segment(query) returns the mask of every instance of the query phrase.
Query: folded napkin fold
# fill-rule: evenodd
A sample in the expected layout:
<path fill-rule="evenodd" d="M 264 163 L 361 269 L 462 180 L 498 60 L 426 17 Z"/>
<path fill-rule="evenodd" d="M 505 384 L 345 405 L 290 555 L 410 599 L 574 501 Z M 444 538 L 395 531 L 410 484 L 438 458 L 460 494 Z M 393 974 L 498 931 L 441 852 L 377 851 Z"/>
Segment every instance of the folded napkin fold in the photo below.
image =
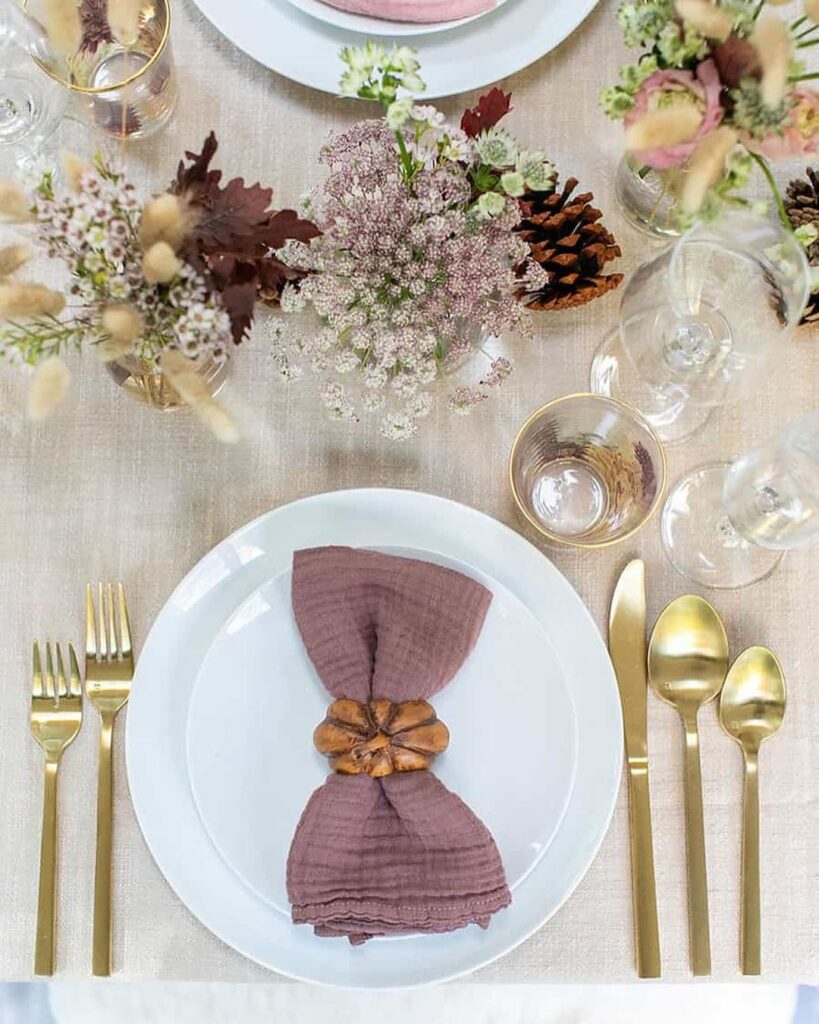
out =
<path fill-rule="evenodd" d="M 287 866 L 287 885 L 294 922 L 312 924 L 319 936 L 346 936 L 355 944 L 374 936 L 412 932 L 448 932 L 474 922 L 486 928 L 493 913 L 508 905 L 511 899 L 501 859 L 491 834 L 467 806 L 428 770 L 396 771 L 381 777 L 368 774 L 333 774 L 310 798 L 294 835 Z M 309 655 L 326 689 L 347 708 L 376 700 L 375 708 L 390 708 L 408 701 L 413 712 L 451 680 L 475 645 L 492 598 L 483 586 L 459 573 L 426 562 L 345 548 L 323 548 L 299 552 L 294 556 L 292 600 L 297 624 Z"/>
<path fill-rule="evenodd" d="M 452 21 L 489 11 L 496 6 L 497 0 L 322 0 L 328 5 L 351 13 L 400 22 L 433 23 Z"/>

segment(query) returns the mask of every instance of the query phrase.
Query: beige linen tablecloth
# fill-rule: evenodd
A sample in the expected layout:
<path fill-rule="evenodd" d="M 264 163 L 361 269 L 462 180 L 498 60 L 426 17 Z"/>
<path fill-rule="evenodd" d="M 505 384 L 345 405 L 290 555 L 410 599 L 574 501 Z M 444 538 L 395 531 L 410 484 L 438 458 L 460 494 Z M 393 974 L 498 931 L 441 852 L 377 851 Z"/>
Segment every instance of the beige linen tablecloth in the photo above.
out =
<path fill-rule="evenodd" d="M 504 468 L 519 423 L 539 405 L 561 394 L 585 389 L 591 353 L 617 314 L 616 295 L 579 310 L 538 319 L 535 341 L 514 344 L 518 370 L 497 401 L 467 419 L 441 417 L 408 444 L 387 443 L 371 426 L 332 425 L 307 385 L 279 386 L 260 332 L 235 359 L 231 392 L 246 399 L 253 411 L 247 439 L 237 448 L 221 447 L 184 415 L 164 416 L 142 408 L 119 393 L 90 356 L 77 363 L 71 405 L 51 424 L 3 439 L 0 463 L 0 878 L 0 979 L 24 979 L 31 974 L 39 845 L 42 761 L 28 729 L 29 643 L 34 636 L 82 637 L 84 581 L 112 577 L 127 580 L 135 637 L 144 635 L 176 583 L 213 545 L 249 519 L 295 498 L 342 487 L 390 486 L 423 490 L 458 500 L 516 526 Z M 789 683 L 790 706 L 782 733 L 763 752 L 761 771 L 764 970 L 768 980 L 818 980 L 817 733 L 819 726 L 819 562 L 815 548 L 789 556 L 772 579 L 748 591 L 712 596 L 725 619 L 734 654 L 750 643 L 769 644 L 780 654 Z M 218 166 L 273 185 L 280 204 L 293 204 L 320 175 L 316 154 L 328 131 L 361 117 L 365 108 L 290 83 L 255 64 L 218 35 L 187 0 L 180 1 L 173 33 L 182 97 L 172 128 L 129 152 L 141 180 L 162 185 L 185 147 L 196 147 L 213 126 L 222 143 Z M 615 0 L 606 0 L 561 48 L 503 84 L 515 91 L 511 128 L 534 148 L 544 145 L 564 176 L 574 174 L 595 193 L 624 249 L 623 270 L 645 256 L 646 242 L 627 228 L 614 208 L 612 186 L 620 135 L 598 110 L 595 98 L 624 55 L 614 22 Z M 129 979 L 271 980 L 274 976 L 232 952 L 195 920 L 169 889 L 142 840 L 128 797 L 123 754 L 123 720 L 118 731 L 116 775 L 115 960 L 118 976 Z M 475 977 L 480 982 L 610 982 L 634 980 L 626 796 L 623 788 L 603 847 L 585 879 L 563 908 L 528 943 Z M 89 707 L 84 729 L 63 763 L 61 798 L 58 970 L 62 978 L 90 975 L 97 719 Z M 737 978 L 741 760 L 709 708 L 700 716 L 715 977 Z M 674 711 L 649 698 L 655 848 L 665 977 L 689 978 L 684 851 L 681 729 Z M 670 452 L 671 478 L 704 461 L 733 456 L 819 402 L 819 337 L 811 331 L 783 345 L 767 389 L 746 404 L 722 410 L 698 439 Z M 656 522 L 631 543 L 600 553 L 549 551 L 603 626 L 615 577 L 627 558 L 640 554 L 648 564 L 651 619 L 688 585 L 663 561 Z M 473 95 L 441 104 L 454 115 Z"/>

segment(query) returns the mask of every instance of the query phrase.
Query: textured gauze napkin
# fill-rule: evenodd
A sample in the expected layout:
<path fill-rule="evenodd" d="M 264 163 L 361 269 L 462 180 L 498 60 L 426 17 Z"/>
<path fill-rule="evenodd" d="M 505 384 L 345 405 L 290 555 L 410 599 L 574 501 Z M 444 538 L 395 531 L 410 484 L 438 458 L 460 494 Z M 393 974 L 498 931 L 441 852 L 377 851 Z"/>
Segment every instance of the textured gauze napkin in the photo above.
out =
<path fill-rule="evenodd" d="M 400 22 L 434 23 L 451 21 L 489 11 L 496 6 L 496 0 L 322 0 L 328 5 L 351 13 Z"/>
<path fill-rule="evenodd" d="M 411 771 L 383 776 L 332 774 L 310 798 L 295 832 L 287 864 L 287 885 L 294 923 L 310 923 L 320 936 L 346 936 L 355 944 L 381 934 L 449 932 L 475 922 L 486 928 L 492 914 L 509 904 L 511 899 L 498 849 L 489 831 L 458 796 L 449 791 L 431 771 Z M 335 547 L 296 552 L 293 568 L 292 601 L 297 625 L 316 671 L 332 697 L 363 701 L 381 697 L 396 702 L 430 699 L 452 679 L 477 642 L 492 598 L 485 587 L 457 572 L 419 560 L 390 556 L 370 551 Z"/>

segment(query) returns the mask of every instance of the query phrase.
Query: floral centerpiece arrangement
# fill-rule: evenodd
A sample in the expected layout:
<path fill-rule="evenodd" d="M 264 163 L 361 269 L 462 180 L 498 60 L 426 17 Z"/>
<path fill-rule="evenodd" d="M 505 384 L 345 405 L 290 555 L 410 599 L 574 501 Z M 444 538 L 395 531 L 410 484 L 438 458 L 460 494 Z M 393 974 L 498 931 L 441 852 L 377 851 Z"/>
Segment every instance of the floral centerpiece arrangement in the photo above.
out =
<path fill-rule="evenodd" d="M 26 190 L 12 182 L 0 183 L 0 213 L 29 232 L 44 254 L 61 263 L 69 278 L 65 293 L 14 278 L 29 256 L 26 246 L 16 245 L 0 250 L 0 356 L 36 366 L 29 407 L 35 419 L 44 416 L 64 394 L 69 374 L 60 357 L 67 350 L 89 346 L 106 362 L 118 365 L 120 373 L 142 387 L 142 398 L 165 407 L 180 402 L 192 406 L 224 440 L 235 440 L 235 426 L 214 398 L 210 384 L 248 332 L 257 300 L 275 301 L 284 285 L 298 275 L 275 255 L 288 239 L 308 240 L 319 232 L 292 211 L 271 211 L 272 191 L 236 178 L 222 185 L 220 172 L 209 168 L 218 143 L 211 133 L 201 154 L 186 153 L 170 190 L 142 203 L 124 174 L 101 156 L 90 164 L 72 156 L 64 158 L 64 175 L 46 172 Z"/>
<path fill-rule="evenodd" d="M 449 405 L 463 413 L 485 400 L 511 372 L 510 360 L 484 349 L 485 338 L 507 331 L 531 332 L 528 309 L 552 310 L 585 303 L 619 285 L 622 275 L 606 273 L 604 267 L 621 253 L 587 194 L 571 198 L 577 181 L 558 191 L 556 170 L 543 151 L 527 149 L 499 124 L 510 109 L 510 96 L 494 88 L 454 126 L 433 106 L 417 104 L 414 95 L 425 89 L 415 51 L 405 46 L 388 49 L 372 42 L 343 50 L 342 93 L 380 102 L 385 116 L 360 122 L 331 138 L 320 153 L 329 176 L 305 201 L 303 211 L 322 231 L 309 242 L 288 243 L 281 257 L 300 277 L 284 287 L 280 303 L 284 312 L 312 311 L 306 331 L 281 317 L 270 324 L 279 371 L 285 381 L 300 376 L 305 366 L 324 376 L 322 399 L 333 417 L 355 419 L 363 412 L 376 412 L 384 435 L 397 440 L 411 435 L 433 406 L 433 384 L 461 370 L 468 357 L 484 351 L 483 366 L 470 382 L 450 386 Z"/>
<path fill-rule="evenodd" d="M 788 222 L 767 161 L 816 153 L 819 138 L 819 96 L 807 83 L 818 76 L 806 70 L 802 58 L 819 40 L 819 0 L 805 0 L 804 13 L 789 23 L 769 8 L 781 5 L 779 0 L 638 0 L 622 4 L 617 13 L 627 44 L 643 51 L 637 62 L 621 68 L 619 83 L 603 91 L 602 104 L 608 116 L 625 121 L 626 147 L 639 176 L 658 171 L 666 188 L 678 194 L 677 214 L 682 227 L 696 214 L 704 217 L 717 212 L 722 204 L 743 202 L 738 194 L 757 163 L 771 186 L 782 220 Z"/>

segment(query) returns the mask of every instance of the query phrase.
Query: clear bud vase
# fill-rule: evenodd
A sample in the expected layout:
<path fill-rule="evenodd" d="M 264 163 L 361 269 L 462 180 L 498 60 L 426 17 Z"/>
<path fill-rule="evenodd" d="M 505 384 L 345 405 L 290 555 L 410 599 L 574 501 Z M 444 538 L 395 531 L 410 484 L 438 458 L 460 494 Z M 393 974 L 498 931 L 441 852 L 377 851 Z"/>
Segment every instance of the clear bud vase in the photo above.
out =
<path fill-rule="evenodd" d="M 186 404 L 157 364 L 148 362 L 132 355 L 128 355 L 106 364 L 106 368 L 114 381 L 128 396 L 150 407 L 163 412 L 171 412 L 186 408 Z M 198 366 L 202 380 L 211 396 L 215 396 L 225 384 L 229 370 L 229 361 L 217 361 L 210 358 L 201 362 Z"/>
<path fill-rule="evenodd" d="M 633 156 L 625 154 L 618 168 L 615 185 L 616 197 L 621 211 L 630 224 L 639 231 L 657 238 L 678 238 L 682 233 L 678 217 L 680 197 L 687 172 L 685 168 L 673 168 L 661 171 L 640 164 Z"/>

